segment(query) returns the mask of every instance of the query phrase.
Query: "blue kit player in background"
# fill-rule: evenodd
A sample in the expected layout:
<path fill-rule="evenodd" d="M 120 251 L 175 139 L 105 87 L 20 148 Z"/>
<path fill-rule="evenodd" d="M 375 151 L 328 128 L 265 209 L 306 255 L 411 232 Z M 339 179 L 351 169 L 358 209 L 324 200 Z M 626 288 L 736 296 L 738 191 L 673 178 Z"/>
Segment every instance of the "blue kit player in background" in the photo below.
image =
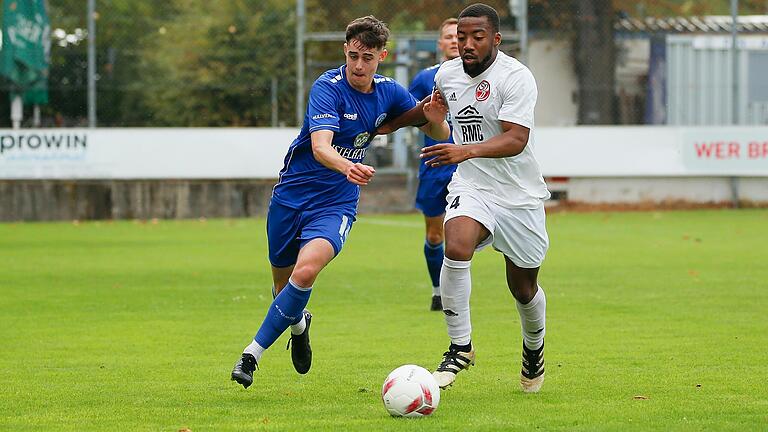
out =
<path fill-rule="evenodd" d="M 431 306 L 431 311 L 442 311 L 442 305 L 440 293 L 440 273 L 444 256 L 444 246 L 443 221 L 445 213 L 447 188 L 453 174 L 456 169 L 456 165 L 448 165 L 436 167 L 428 167 L 422 158 L 419 169 L 419 184 L 416 197 L 416 207 L 424 214 L 426 229 L 426 237 L 424 247 L 424 253 L 433 288 Z M 440 25 L 440 35 L 437 45 L 442 57 L 441 62 L 459 57 L 457 33 L 458 20 L 454 18 L 448 18 Z M 414 78 L 409 88 L 410 93 L 418 100 L 422 100 L 433 92 L 434 84 L 434 79 L 440 65 L 436 64 L 421 71 Z M 443 142 L 453 142 L 452 137 L 445 141 L 437 141 L 425 135 L 424 148 Z"/>
<path fill-rule="evenodd" d="M 247 388 L 253 381 L 253 373 L 263 353 L 290 326 L 291 357 L 296 372 L 306 374 L 311 366 L 312 355 L 309 339 L 309 328 L 312 316 L 305 308 L 318 274 L 341 250 L 355 220 L 359 196 L 359 187 L 368 184 L 374 175 L 374 168 L 362 163 L 372 137 L 385 119 L 396 117 L 411 110 L 421 110 L 428 121 L 420 130 L 438 139 L 445 139 L 451 132 L 445 120 L 447 107 L 439 95 L 434 95 L 431 102 L 418 104 L 406 89 L 392 79 L 376 74 L 378 64 L 387 57 L 388 27 L 372 15 L 353 20 L 347 27 L 344 48 L 346 63 L 321 75 L 310 89 L 307 111 L 300 134 L 291 144 L 270 201 L 267 222 L 269 257 L 272 267 L 274 298 L 258 331 L 250 344 L 244 350 L 231 373 L 231 379 Z"/>

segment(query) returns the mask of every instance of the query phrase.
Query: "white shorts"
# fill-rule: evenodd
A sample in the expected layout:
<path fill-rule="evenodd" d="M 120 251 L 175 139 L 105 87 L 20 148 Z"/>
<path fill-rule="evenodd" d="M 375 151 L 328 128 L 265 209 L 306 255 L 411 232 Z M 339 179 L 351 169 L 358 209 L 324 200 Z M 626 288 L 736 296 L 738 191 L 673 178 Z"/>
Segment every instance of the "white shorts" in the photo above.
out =
<path fill-rule="evenodd" d="M 497 205 L 490 200 L 484 197 L 484 193 L 479 191 L 464 181 L 456 179 L 455 175 L 448 187 L 449 191 L 447 198 L 445 221 L 461 216 L 470 217 L 483 225 L 491 234 L 477 246 L 476 250 L 480 250 L 490 244 L 496 250 L 504 254 L 517 266 L 523 268 L 535 268 L 541 266 L 549 246 L 549 241 L 545 225 L 545 213 L 543 204 L 538 208 L 533 209 L 519 208 L 508 208 Z"/>

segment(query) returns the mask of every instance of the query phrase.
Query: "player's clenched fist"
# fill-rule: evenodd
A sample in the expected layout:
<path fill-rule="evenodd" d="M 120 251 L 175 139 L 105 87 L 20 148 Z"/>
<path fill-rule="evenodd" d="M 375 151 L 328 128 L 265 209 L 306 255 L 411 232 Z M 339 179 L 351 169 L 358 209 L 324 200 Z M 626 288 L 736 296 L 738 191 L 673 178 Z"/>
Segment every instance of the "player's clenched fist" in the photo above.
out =
<path fill-rule="evenodd" d="M 373 177 L 375 173 L 375 169 L 373 167 L 360 163 L 355 163 L 348 166 L 344 173 L 350 182 L 358 185 L 363 186 L 367 185 Z"/>

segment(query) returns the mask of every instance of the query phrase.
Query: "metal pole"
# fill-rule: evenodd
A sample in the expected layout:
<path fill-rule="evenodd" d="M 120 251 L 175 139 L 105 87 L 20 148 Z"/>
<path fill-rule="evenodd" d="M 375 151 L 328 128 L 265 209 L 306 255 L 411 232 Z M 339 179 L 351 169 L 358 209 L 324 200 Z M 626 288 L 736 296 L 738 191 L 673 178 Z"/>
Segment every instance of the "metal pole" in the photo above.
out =
<path fill-rule="evenodd" d="M 89 128 L 95 128 L 97 124 L 96 111 L 96 62 L 95 39 L 96 34 L 95 15 L 96 11 L 95 4 L 95 0 L 88 0 L 88 12 L 87 16 L 88 26 L 88 33 L 87 37 L 88 41 L 88 69 L 87 73 L 88 77 L 87 91 L 88 107 L 88 124 Z"/>
<path fill-rule="evenodd" d="M 296 77 L 297 81 L 296 100 L 296 123 L 299 127 L 303 124 L 304 111 L 305 75 L 304 54 L 305 30 L 305 4 L 304 0 L 297 0 L 296 18 L 297 22 L 296 27 Z"/>
<path fill-rule="evenodd" d="M 528 64 L 528 0 L 509 0 L 508 3 L 511 14 L 515 17 L 519 43 L 520 43 L 520 51 L 518 60 L 525 64 Z"/>
<path fill-rule="evenodd" d="M 522 63 L 528 65 L 529 63 L 528 31 L 528 0 L 520 0 L 520 16 L 519 20 L 520 26 L 519 30 L 520 34 L 521 58 Z"/>
<path fill-rule="evenodd" d="M 409 55 L 410 51 L 410 41 L 407 39 L 397 39 L 397 64 L 395 68 L 395 80 L 407 88 L 409 83 L 408 70 L 408 66 L 412 63 Z M 393 167 L 399 172 L 405 172 L 407 167 L 408 153 L 408 149 L 405 140 L 406 130 L 401 129 L 394 132 L 393 137 L 392 157 L 393 163 Z"/>
<path fill-rule="evenodd" d="M 739 122 L 740 103 L 738 78 L 739 68 L 738 60 L 739 62 L 738 35 L 738 0 L 730 0 L 732 18 L 731 39 L 732 44 L 731 49 L 732 65 L 732 90 L 733 94 L 732 99 L 732 124 L 738 126 Z M 730 179 L 730 187 L 733 207 L 737 209 L 740 205 L 740 199 L 738 178 L 733 175 Z"/>
<path fill-rule="evenodd" d="M 272 77 L 271 82 L 271 109 L 272 107 L 271 116 L 271 123 L 272 127 L 278 127 L 278 98 L 277 94 L 278 90 L 278 77 Z"/>
<path fill-rule="evenodd" d="M 22 95 L 18 94 L 12 97 L 11 102 L 11 111 L 12 129 L 20 129 L 21 123 L 23 119 L 23 106 Z"/>
<path fill-rule="evenodd" d="M 731 48 L 732 72 L 732 80 L 733 102 L 732 121 L 734 125 L 739 124 L 739 95 L 738 74 L 739 70 L 738 63 L 739 59 L 738 38 L 738 0 L 730 0 L 732 21 L 731 36 L 732 44 Z"/>

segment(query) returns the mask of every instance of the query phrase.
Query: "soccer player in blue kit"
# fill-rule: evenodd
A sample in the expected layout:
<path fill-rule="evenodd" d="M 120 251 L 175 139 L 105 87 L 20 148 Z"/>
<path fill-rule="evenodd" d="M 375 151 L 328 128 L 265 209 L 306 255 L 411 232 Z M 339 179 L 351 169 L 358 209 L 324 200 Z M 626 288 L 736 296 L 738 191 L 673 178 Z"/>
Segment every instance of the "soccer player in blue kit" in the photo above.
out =
<path fill-rule="evenodd" d="M 449 183 L 453 174 L 456 169 L 456 165 L 447 165 L 436 167 L 428 167 L 422 158 L 419 169 L 419 184 L 416 196 L 416 207 L 424 214 L 426 234 L 424 253 L 428 271 L 432 284 L 432 296 L 430 310 L 435 311 L 442 311 L 442 305 L 440 293 L 440 273 L 444 257 L 444 241 L 443 222 Z M 448 18 L 440 25 L 440 35 L 437 45 L 442 57 L 441 62 L 459 57 L 457 30 L 458 19 L 454 18 Z M 420 101 L 432 93 L 434 86 L 434 79 L 440 65 L 439 63 L 420 71 L 412 81 L 408 91 Z M 442 143 L 425 135 L 423 148 Z M 443 142 L 453 142 L 452 136 Z"/>
<path fill-rule="evenodd" d="M 376 74 L 378 64 L 387 57 L 388 27 L 372 15 L 352 20 L 347 27 L 344 48 L 346 63 L 321 75 L 310 90 L 307 110 L 301 132 L 290 146 L 271 199 L 267 219 L 267 233 L 272 270 L 274 299 L 252 342 L 246 347 L 231 373 L 231 379 L 247 388 L 252 384 L 254 371 L 263 353 L 290 326 L 291 357 L 296 372 L 306 374 L 311 366 L 312 355 L 309 339 L 309 329 L 312 315 L 305 309 L 318 274 L 341 250 L 355 220 L 360 187 L 368 184 L 374 176 L 374 168 L 362 163 L 368 146 L 378 127 L 388 118 L 393 118 L 411 110 L 422 110 L 428 122 L 419 128 L 439 141 L 447 138 L 450 132 L 445 119 L 447 108 L 439 95 L 433 95 L 433 101 L 418 103 L 405 88 L 390 78 Z"/>

